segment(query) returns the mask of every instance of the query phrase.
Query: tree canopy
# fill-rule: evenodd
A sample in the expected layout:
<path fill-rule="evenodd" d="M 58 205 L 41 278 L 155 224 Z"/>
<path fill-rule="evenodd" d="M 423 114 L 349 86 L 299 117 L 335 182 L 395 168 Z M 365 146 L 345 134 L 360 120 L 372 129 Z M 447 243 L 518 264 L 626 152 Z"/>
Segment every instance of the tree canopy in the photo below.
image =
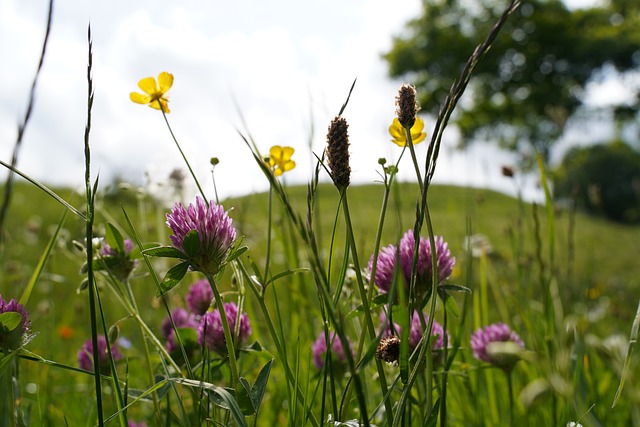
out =
<path fill-rule="evenodd" d="M 475 140 L 498 141 L 502 146 L 513 150 L 530 151 L 533 147 L 547 160 L 552 145 L 563 133 L 566 123 L 584 105 L 584 95 L 587 83 L 602 76 L 606 68 L 623 73 L 638 69 L 640 64 L 640 3 L 636 0 L 612 0 L 609 6 L 570 10 L 560 0 L 523 0 L 519 9 L 509 19 L 485 58 L 478 64 L 470 82 L 469 90 L 459 105 L 456 120 L 463 137 L 463 145 Z M 408 23 L 404 34 L 394 38 L 391 50 L 385 54 L 391 77 L 402 77 L 416 85 L 423 110 L 435 113 L 475 47 L 490 30 L 505 5 L 503 1 L 493 0 L 424 0 L 422 15 Z M 640 85 L 629 88 L 636 100 L 630 105 L 623 105 L 614 111 L 627 119 L 636 116 L 640 102 Z"/>

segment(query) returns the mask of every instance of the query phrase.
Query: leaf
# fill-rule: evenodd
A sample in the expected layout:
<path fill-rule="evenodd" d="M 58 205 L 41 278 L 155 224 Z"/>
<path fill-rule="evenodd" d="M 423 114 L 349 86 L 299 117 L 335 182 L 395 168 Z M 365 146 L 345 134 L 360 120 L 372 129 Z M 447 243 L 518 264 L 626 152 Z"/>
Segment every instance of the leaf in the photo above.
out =
<path fill-rule="evenodd" d="M 296 274 L 303 273 L 310 271 L 308 268 L 295 268 L 297 269 L 293 269 L 287 270 L 277 274 L 270 279 L 267 283 L 267 285 L 274 282 L 279 279 L 292 275 Z"/>
<path fill-rule="evenodd" d="M 427 419 L 425 423 L 425 427 L 436 427 L 437 425 L 438 418 L 440 406 L 440 398 L 438 398 L 435 402 L 430 415 L 428 419 Z"/>
<path fill-rule="evenodd" d="M 616 405 L 621 395 L 628 372 L 631 361 L 632 356 L 636 346 L 638 337 L 640 330 L 640 303 L 639 303 L 636 315 L 633 322 L 631 330 L 627 352 L 625 359 L 623 370 L 621 376 L 620 382 L 617 390 L 612 404 L 612 409 Z"/>
<path fill-rule="evenodd" d="M 447 296 L 449 297 L 445 297 L 444 304 L 447 311 L 457 318 L 459 318 L 460 313 L 456 302 L 454 298 Z"/>
<path fill-rule="evenodd" d="M 240 384 L 239 388 L 237 392 L 237 400 L 240 407 L 244 415 L 248 416 L 256 414 L 256 409 L 250 396 L 251 386 L 245 378 L 241 377 L 239 380 Z"/>
<path fill-rule="evenodd" d="M 187 257 L 183 252 L 176 248 L 171 246 L 156 246 L 142 251 L 143 254 L 148 256 L 168 258 L 186 259 Z"/>
<path fill-rule="evenodd" d="M 119 253 L 125 253 L 124 241 L 123 237 L 119 231 L 110 223 L 107 222 L 105 239 L 108 244 Z"/>
<path fill-rule="evenodd" d="M 20 324 L 22 317 L 20 313 L 11 311 L 12 312 L 5 312 L 0 315 L 0 331 L 6 332 L 10 332 L 16 329 Z"/>
<path fill-rule="evenodd" d="M 248 250 L 248 246 L 242 246 L 240 247 L 234 248 L 229 254 L 226 260 L 227 263 L 231 262 L 239 257 Z"/>
<path fill-rule="evenodd" d="M 185 253 L 190 257 L 195 257 L 200 249 L 200 239 L 196 230 L 192 230 L 188 232 L 183 241 L 182 247 Z"/>
<path fill-rule="evenodd" d="M 163 295 L 173 288 L 183 279 L 187 272 L 189 267 L 189 262 L 183 262 L 174 266 L 167 272 L 160 285 L 157 295 L 158 297 Z"/>
<path fill-rule="evenodd" d="M 178 337 L 179 336 L 180 340 L 185 348 L 192 346 L 198 343 L 198 337 L 197 332 L 194 328 L 188 327 L 176 327 Z"/>
<path fill-rule="evenodd" d="M 443 290 L 455 292 L 463 292 L 465 293 L 472 294 L 472 290 L 469 288 L 461 285 L 451 284 L 444 284 L 439 286 L 439 288 L 443 289 Z"/>
<path fill-rule="evenodd" d="M 271 359 L 262 369 L 258 375 L 256 381 L 251 389 L 251 399 L 256 412 L 257 413 L 259 409 L 266 390 L 266 388 L 270 374 L 272 364 L 274 359 Z"/>

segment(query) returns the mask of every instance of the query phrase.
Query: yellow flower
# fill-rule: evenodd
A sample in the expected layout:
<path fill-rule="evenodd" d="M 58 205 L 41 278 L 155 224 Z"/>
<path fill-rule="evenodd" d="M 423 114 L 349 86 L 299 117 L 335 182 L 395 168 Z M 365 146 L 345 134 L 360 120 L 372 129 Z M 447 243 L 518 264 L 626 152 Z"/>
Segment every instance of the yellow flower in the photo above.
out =
<path fill-rule="evenodd" d="M 140 104 L 147 104 L 151 107 L 158 110 L 162 109 L 165 113 L 169 113 L 167 93 L 173 84 L 173 75 L 167 72 L 161 72 L 158 76 L 158 84 L 156 84 L 156 80 L 152 77 L 148 77 L 140 80 L 138 84 L 139 87 L 145 94 L 134 92 L 130 92 L 130 99 L 134 102 Z"/>
<path fill-rule="evenodd" d="M 402 147 L 406 146 L 407 140 L 405 130 L 397 118 L 394 118 L 392 123 L 389 128 L 389 132 L 392 137 L 391 141 L 397 145 Z M 423 141 L 426 137 L 426 133 L 423 132 L 424 126 L 424 122 L 421 118 L 417 116 L 414 124 L 411 129 L 411 134 L 413 145 L 417 144 Z"/>
<path fill-rule="evenodd" d="M 276 145 L 271 147 L 269 154 L 269 165 L 273 170 L 275 176 L 280 176 L 285 172 L 293 169 L 296 165 L 295 161 L 291 160 L 291 156 L 292 156 L 294 152 L 294 148 L 287 146 L 283 147 Z"/>

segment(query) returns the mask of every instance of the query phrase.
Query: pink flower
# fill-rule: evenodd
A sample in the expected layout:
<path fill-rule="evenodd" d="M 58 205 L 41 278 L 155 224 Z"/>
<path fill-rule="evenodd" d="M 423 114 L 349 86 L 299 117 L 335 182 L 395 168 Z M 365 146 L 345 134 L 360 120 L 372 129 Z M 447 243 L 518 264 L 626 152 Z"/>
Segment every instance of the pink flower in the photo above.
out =
<path fill-rule="evenodd" d="M 93 361 L 94 351 L 91 338 L 83 344 L 82 348 L 78 351 L 77 355 L 79 367 L 87 371 L 94 371 L 94 365 Z M 110 367 L 109 357 L 107 349 L 107 339 L 101 335 L 97 337 L 98 349 L 98 359 L 100 371 L 103 374 L 109 374 L 111 370 Z M 111 353 L 114 361 L 121 360 L 123 357 L 118 348 L 117 344 L 114 343 L 111 348 Z"/>
<path fill-rule="evenodd" d="M 208 309 L 214 297 L 213 292 L 209 283 L 205 278 L 192 284 L 186 296 L 186 303 L 191 312 L 199 316 L 204 314 Z"/>
<path fill-rule="evenodd" d="M 201 319 L 198 328 L 198 340 L 201 345 L 206 344 L 209 349 L 223 355 L 227 355 L 227 349 L 222 322 L 219 310 L 215 309 L 204 314 Z M 236 346 L 240 345 L 246 342 L 252 331 L 250 325 L 248 315 L 243 312 L 240 316 L 239 334 L 237 338 L 234 342 Z M 238 313 L 237 305 L 232 302 L 224 304 L 225 313 L 229 323 L 229 327 L 233 334 L 236 329 L 236 321 Z"/>
<path fill-rule="evenodd" d="M 323 331 L 315 341 L 312 346 L 313 361 L 317 368 L 320 369 L 324 366 L 327 350 L 325 334 Z M 330 336 L 329 341 L 331 345 L 331 352 L 333 356 L 333 362 L 343 366 L 343 367 L 347 365 L 346 355 L 341 341 L 337 334 L 334 331 Z M 350 349 L 352 353 L 352 355 L 354 350 Z"/>
<path fill-rule="evenodd" d="M 524 348 L 524 343 L 516 333 L 512 331 L 506 324 L 500 322 L 495 324 L 488 325 L 484 329 L 480 328 L 471 336 L 471 347 L 475 358 L 489 363 L 509 371 L 518 359 L 513 357 L 514 355 L 510 353 L 500 354 L 489 351 L 489 347 L 494 343 L 513 342 L 520 348 Z"/>

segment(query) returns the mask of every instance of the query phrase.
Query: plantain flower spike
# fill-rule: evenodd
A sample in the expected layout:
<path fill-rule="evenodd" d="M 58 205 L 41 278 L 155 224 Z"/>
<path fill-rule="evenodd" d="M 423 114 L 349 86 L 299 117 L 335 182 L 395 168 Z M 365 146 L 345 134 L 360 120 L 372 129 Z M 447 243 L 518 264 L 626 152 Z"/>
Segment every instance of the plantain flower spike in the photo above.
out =
<path fill-rule="evenodd" d="M 420 108 L 420 107 L 416 100 L 416 90 L 414 86 L 407 84 L 403 84 L 400 88 L 396 100 L 396 112 L 398 120 L 403 127 L 411 129 L 413 126 L 416 119 L 416 115 Z"/>
<path fill-rule="evenodd" d="M 327 139 L 327 147 L 326 152 L 329 166 L 331 170 L 334 184 L 339 190 L 343 189 L 349 186 L 350 182 L 350 175 L 351 171 L 349 163 L 349 156 L 348 125 L 345 119 L 337 115 L 331 123 L 328 130 Z"/>

